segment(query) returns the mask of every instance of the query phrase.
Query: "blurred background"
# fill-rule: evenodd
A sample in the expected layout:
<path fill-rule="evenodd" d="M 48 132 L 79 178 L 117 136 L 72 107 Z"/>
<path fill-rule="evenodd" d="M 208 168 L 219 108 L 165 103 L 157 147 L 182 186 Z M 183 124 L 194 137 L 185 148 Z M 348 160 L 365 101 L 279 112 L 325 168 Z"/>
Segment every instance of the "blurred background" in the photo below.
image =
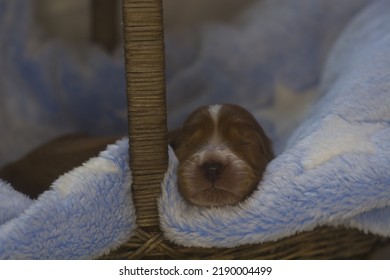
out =
<path fill-rule="evenodd" d="M 120 25 L 121 19 L 121 0 L 115 0 L 109 1 L 105 0 L 36 0 L 36 15 L 39 21 L 45 29 L 48 35 L 62 38 L 70 42 L 77 43 L 84 43 L 88 42 L 92 39 L 98 39 L 103 37 L 107 40 L 112 39 L 114 43 L 119 40 L 121 29 Z M 214 21 L 223 21 L 228 20 L 235 16 L 240 10 L 255 1 L 253 0 L 215 0 L 211 1 L 201 0 L 164 0 L 164 12 L 165 28 L 169 30 L 180 28 L 184 28 L 207 20 Z M 100 37 L 97 33 L 106 33 Z M 106 46 L 110 46 L 109 42 L 105 42 Z"/>
<path fill-rule="evenodd" d="M 121 0 L 7 0 L 6 5 L 0 9 L 1 23 L 0 37 L 4 43 L 0 45 L 0 59 L 2 63 L 0 70 L 0 132 L 4 131 L 0 147 L 0 167 L 6 163 L 15 160 L 41 144 L 63 134 L 81 131 L 92 134 L 126 135 L 127 121 L 125 106 L 123 59 L 121 13 Z M 228 21 L 255 0 L 236 1 L 232 0 L 197 1 L 193 0 L 164 0 L 164 18 L 167 33 L 178 33 L 209 21 Z M 185 54 L 178 55 L 173 49 L 170 59 L 182 68 Z M 179 45 L 180 49 L 184 50 L 196 48 Z M 191 43 L 196 42 L 197 38 L 191 34 L 192 39 Z M 83 104 L 88 104 L 88 112 Z"/>

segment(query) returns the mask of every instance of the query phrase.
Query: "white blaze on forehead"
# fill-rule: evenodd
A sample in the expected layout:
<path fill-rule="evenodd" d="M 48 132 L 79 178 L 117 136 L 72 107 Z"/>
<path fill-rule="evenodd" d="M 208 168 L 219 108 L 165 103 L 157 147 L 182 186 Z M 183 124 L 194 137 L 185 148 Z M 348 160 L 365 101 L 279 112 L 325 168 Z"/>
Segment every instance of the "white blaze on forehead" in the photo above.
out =
<path fill-rule="evenodd" d="M 210 105 L 208 109 L 212 120 L 213 120 L 214 124 L 217 125 L 218 121 L 218 117 L 220 110 L 222 106 L 223 105 L 211 105 L 211 107 Z"/>
<path fill-rule="evenodd" d="M 208 110 L 211 118 L 214 124 L 214 128 L 213 135 L 210 136 L 208 145 L 214 145 L 220 142 L 220 138 L 218 134 L 218 128 L 217 130 L 219 119 L 219 115 L 222 105 L 212 105 L 208 107 Z"/>

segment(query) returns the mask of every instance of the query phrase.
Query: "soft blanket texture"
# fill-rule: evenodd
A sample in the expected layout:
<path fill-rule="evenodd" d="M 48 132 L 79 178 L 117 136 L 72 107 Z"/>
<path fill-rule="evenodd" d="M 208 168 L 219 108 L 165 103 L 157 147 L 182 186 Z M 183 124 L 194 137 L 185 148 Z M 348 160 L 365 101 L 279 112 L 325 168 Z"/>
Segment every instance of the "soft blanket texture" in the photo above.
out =
<path fill-rule="evenodd" d="M 98 157 L 90 160 L 83 165 L 66 174 L 53 183 L 52 189 L 44 193 L 34 202 L 14 191 L 6 184 L 0 182 L 0 236 L 0 258 L 5 259 L 85 259 L 100 256 L 125 242 L 131 237 L 135 227 L 135 213 L 131 198 L 130 186 L 132 181 L 130 171 L 128 167 L 128 140 L 124 139 L 111 146 Z"/>
<path fill-rule="evenodd" d="M 278 155 L 269 165 L 257 191 L 239 206 L 209 209 L 203 209 L 187 205 L 177 192 L 176 173 L 177 161 L 171 149 L 169 167 L 162 185 L 162 195 L 159 201 L 162 228 L 168 239 L 185 246 L 226 247 L 274 240 L 322 225 L 337 225 L 350 226 L 385 236 L 390 236 L 390 81 L 390 2 L 383 0 L 370 1 L 358 0 L 272 0 L 258 2 L 229 24 L 210 23 L 198 29 L 167 35 L 167 74 L 170 127 L 176 127 L 192 109 L 204 104 L 230 102 L 245 106 L 256 116 L 272 139 Z M 81 58 L 62 43 L 38 41 L 32 36 L 30 7 L 23 0 L 9 1 L 0 0 L 0 38 L 11 45 L 1 45 L 0 55 L 5 63 L 0 66 L 0 113 L 9 123 L 0 123 L 0 130 L 3 139 L 0 160 L 6 162 L 17 156 L 11 145 L 21 145 L 21 150 L 31 148 L 31 143 L 23 138 L 29 132 L 41 141 L 65 131 L 83 130 L 94 133 L 106 128 L 117 133 L 124 131 L 123 70 L 120 57 L 109 57 L 94 46 Z M 130 194 L 131 174 L 127 162 L 127 142 L 124 138 L 84 165 L 57 179 L 52 189 L 33 201 L 14 191 L 4 182 L 0 182 L 0 258 L 93 258 L 101 255 L 130 237 L 135 227 L 135 216 Z M 58 114 L 59 108 L 75 114 Z M 91 112 L 81 109 L 87 105 Z M 109 82 L 98 81 L 106 77 Z"/>

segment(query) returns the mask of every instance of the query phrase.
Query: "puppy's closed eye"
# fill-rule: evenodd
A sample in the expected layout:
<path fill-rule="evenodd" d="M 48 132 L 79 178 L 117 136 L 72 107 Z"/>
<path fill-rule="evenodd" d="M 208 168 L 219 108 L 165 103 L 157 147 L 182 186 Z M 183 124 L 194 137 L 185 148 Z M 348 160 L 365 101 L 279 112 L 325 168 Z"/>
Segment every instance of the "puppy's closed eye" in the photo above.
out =
<path fill-rule="evenodd" d="M 182 128 L 170 134 L 170 143 L 174 150 L 179 161 L 178 174 L 179 191 L 188 202 L 199 206 L 218 206 L 235 204 L 245 199 L 256 187 L 268 162 L 272 160 L 273 154 L 270 142 L 261 127 L 250 113 L 241 107 L 234 105 L 226 104 L 199 108 L 190 115 L 185 122 Z"/>

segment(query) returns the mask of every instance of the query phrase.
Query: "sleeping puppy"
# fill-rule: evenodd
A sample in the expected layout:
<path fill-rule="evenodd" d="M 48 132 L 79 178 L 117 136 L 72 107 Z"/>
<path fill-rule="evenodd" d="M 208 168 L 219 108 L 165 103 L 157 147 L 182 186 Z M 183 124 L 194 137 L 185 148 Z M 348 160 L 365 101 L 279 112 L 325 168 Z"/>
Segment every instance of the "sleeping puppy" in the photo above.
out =
<path fill-rule="evenodd" d="M 236 105 L 225 104 L 199 108 L 191 114 L 180 129 L 171 134 L 171 139 L 170 143 L 174 150 L 179 162 L 178 169 L 178 178 L 179 192 L 189 203 L 199 206 L 219 206 L 236 204 L 246 198 L 256 187 L 261 178 L 266 166 L 274 157 L 270 141 L 254 117 L 245 109 Z"/>
<path fill-rule="evenodd" d="M 255 188 L 267 164 L 273 157 L 270 142 L 259 125 L 249 112 L 237 105 L 216 105 L 198 109 L 191 114 L 180 129 L 168 134 L 169 141 L 175 152 L 179 161 L 178 176 L 180 193 L 190 203 L 200 206 L 217 206 L 234 204 L 246 198 Z M 6 166 L 0 170 L 0 178 L 8 182 L 17 190 L 34 199 L 50 187 L 53 182 L 60 176 L 83 163 L 92 157 L 96 156 L 110 144 L 115 142 L 119 137 L 94 137 L 83 135 L 70 135 L 61 137 L 41 146 L 17 161 Z"/>

